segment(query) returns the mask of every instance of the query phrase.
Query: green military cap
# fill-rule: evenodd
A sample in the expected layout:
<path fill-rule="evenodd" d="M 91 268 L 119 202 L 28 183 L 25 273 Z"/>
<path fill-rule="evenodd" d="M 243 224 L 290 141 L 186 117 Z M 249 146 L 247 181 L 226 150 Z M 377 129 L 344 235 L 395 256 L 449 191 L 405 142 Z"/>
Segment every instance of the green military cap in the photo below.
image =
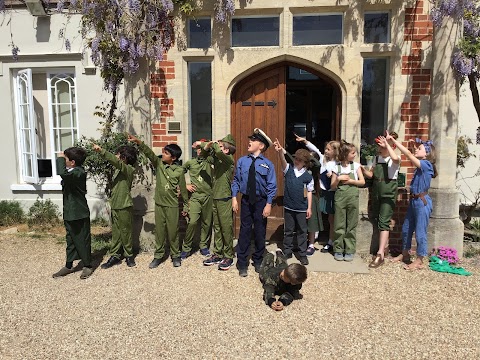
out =
<path fill-rule="evenodd" d="M 232 135 L 230 134 L 226 135 L 223 139 L 221 139 L 222 142 L 226 142 L 234 146 L 236 146 L 236 143 Z"/>

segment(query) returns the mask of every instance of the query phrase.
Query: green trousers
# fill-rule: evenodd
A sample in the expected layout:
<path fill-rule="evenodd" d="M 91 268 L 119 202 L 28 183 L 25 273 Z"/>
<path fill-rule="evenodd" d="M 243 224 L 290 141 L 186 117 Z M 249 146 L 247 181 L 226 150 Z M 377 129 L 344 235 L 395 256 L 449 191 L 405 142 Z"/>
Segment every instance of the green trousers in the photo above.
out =
<path fill-rule="evenodd" d="M 163 258 L 165 254 L 165 245 L 168 240 L 170 247 L 170 255 L 172 259 L 180 257 L 180 247 L 178 231 L 179 221 L 179 207 L 168 207 L 155 204 L 155 232 L 156 246 L 154 256 L 154 258 L 159 259 Z"/>
<path fill-rule="evenodd" d="M 234 255 L 233 244 L 234 233 L 233 228 L 233 223 L 232 202 L 231 198 L 226 199 L 213 199 L 213 217 L 214 239 L 214 254 L 221 257 L 226 258 L 233 259 Z"/>
<path fill-rule="evenodd" d="M 210 243 L 212 227 L 212 196 L 207 194 L 197 195 L 194 193 L 189 201 L 189 222 L 186 231 L 185 237 L 182 248 L 182 252 L 190 252 L 192 249 L 192 244 L 199 220 L 201 220 L 200 245 L 199 243 L 200 249 L 208 248 Z"/>
<path fill-rule="evenodd" d="M 385 182 L 377 182 L 376 183 L 374 179 L 372 190 L 372 203 L 373 201 L 372 212 L 373 218 L 376 219 L 378 228 L 381 231 L 390 231 L 390 222 L 392 218 L 396 204 L 397 192 L 398 185 L 396 180 L 392 180 L 387 183 Z"/>
<path fill-rule="evenodd" d="M 66 262 L 72 262 L 75 260 L 82 260 L 85 267 L 90 267 L 92 262 L 91 251 L 91 239 L 90 218 L 86 218 L 82 219 L 69 221 L 64 221 L 66 232 Z"/>
<path fill-rule="evenodd" d="M 346 185 L 341 185 L 336 192 L 335 197 L 334 239 L 333 249 L 335 253 L 355 254 L 356 250 L 356 229 L 358 222 L 359 208 L 359 191 L 356 186 Z"/>
<path fill-rule="evenodd" d="M 112 209 L 111 213 L 112 219 L 112 240 L 110 248 L 110 256 L 120 258 L 123 252 L 124 257 L 133 257 L 132 225 L 133 227 L 133 207 L 129 207 L 122 209 Z"/>

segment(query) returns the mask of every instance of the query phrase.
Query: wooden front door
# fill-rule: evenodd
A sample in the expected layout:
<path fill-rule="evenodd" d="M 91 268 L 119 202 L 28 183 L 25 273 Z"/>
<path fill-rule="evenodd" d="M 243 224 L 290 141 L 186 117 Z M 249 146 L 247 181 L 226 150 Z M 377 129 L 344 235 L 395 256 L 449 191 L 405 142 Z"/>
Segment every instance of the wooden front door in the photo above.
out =
<path fill-rule="evenodd" d="M 248 136 L 252 134 L 254 128 L 261 128 L 274 142 L 277 137 L 281 142 L 285 137 L 285 97 L 286 91 L 285 78 L 286 66 L 281 66 L 268 70 L 263 69 L 260 73 L 256 73 L 247 78 L 239 84 L 232 95 L 232 112 L 231 128 L 237 143 L 236 162 L 238 158 L 247 154 L 248 140 Z M 277 198 L 283 198 L 283 174 L 280 162 L 277 154 L 272 145 L 265 153 L 266 157 L 273 162 L 277 177 Z M 274 203 L 271 214 L 271 218 L 281 218 L 283 222 L 283 207 L 278 206 Z"/>

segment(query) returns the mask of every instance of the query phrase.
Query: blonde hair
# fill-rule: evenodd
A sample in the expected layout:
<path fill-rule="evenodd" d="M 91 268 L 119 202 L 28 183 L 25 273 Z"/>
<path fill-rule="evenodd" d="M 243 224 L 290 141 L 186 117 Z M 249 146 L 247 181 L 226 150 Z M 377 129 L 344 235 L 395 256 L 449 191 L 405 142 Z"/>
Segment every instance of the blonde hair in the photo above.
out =
<path fill-rule="evenodd" d="M 333 152 L 333 154 L 332 158 L 329 158 L 328 161 L 329 161 L 333 161 L 337 162 L 340 149 L 340 143 L 341 142 L 333 140 L 335 141 L 330 141 L 326 143 L 325 148 L 329 145 Z M 325 160 L 326 156 L 324 157 L 324 162 L 326 162 L 328 160 Z"/>

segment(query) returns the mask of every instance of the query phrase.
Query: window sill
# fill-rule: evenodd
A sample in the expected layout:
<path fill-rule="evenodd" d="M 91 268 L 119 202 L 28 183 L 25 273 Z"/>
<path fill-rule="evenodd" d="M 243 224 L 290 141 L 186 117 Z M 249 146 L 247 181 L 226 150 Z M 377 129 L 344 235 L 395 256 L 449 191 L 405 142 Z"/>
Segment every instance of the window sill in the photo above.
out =
<path fill-rule="evenodd" d="M 56 184 L 54 183 L 47 184 L 45 183 L 43 184 L 14 184 L 10 185 L 10 190 L 15 191 L 35 192 L 42 191 L 61 191 L 63 186 L 59 183 Z"/>

